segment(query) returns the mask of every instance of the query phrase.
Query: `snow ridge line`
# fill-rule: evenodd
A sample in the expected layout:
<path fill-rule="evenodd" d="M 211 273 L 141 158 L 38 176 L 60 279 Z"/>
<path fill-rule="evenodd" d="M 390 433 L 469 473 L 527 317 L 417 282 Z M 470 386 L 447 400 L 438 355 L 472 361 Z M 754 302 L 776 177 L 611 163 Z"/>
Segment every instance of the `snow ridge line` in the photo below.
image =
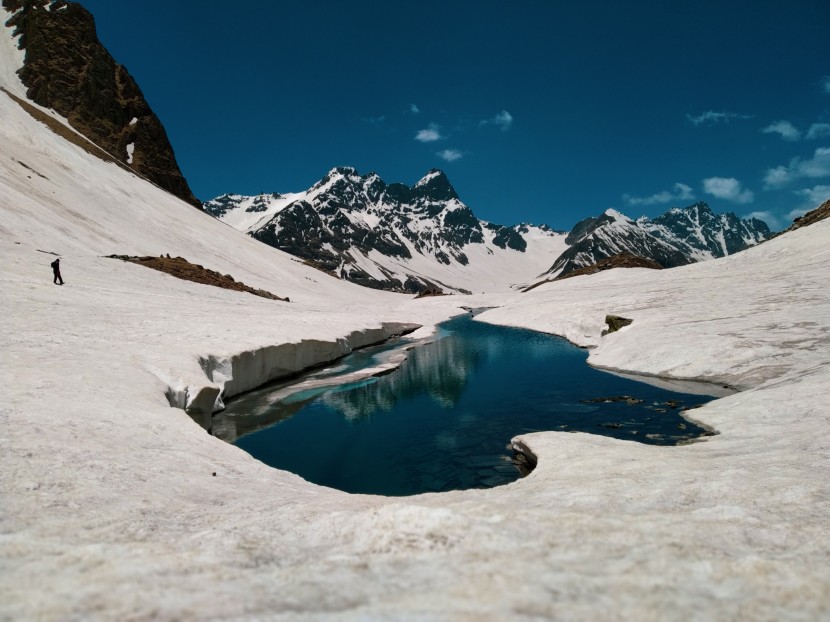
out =
<path fill-rule="evenodd" d="M 267 346 L 231 355 L 209 355 L 198 358 L 209 384 L 195 385 L 187 384 L 181 381 L 175 386 L 168 386 L 165 393 L 171 407 L 181 408 L 191 415 L 203 416 L 207 422 L 212 414 L 224 409 L 224 399 L 249 391 L 274 380 L 291 376 L 314 367 L 334 361 L 356 350 L 381 343 L 391 338 L 407 334 L 421 328 L 421 324 L 393 322 L 383 322 L 380 327 L 357 330 L 333 341 L 313 339 L 304 339 L 296 343 L 286 343 Z"/>

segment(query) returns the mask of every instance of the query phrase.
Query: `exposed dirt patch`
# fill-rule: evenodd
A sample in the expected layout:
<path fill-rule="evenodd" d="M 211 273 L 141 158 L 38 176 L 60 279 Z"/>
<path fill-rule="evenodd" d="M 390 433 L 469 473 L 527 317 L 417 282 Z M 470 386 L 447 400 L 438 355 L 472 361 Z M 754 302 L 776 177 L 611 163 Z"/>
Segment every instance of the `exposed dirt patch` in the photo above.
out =
<path fill-rule="evenodd" d="M 554 279 L 548 279 L 534 284 L 522 290 L 522 292 L 526 292 L 546 283 L 582 275 L 593 274 L 606 270 L 617 268 L 646 268 L 659 270 L 664 268 L 660 264 L 653 260 L 645 258 L 628 253 L 622 253 L 603 259 L 595 264 L 574 270 L 565 274 L 560 275 Z"/>
<path fill-rule="evenodd" d="M 90 154 L 106 162 L 114 163 L 126 170 L 133 172 L 127 165 L 115 159 L 108 153 L 59 121 L 26 101 L 14 95 L 3 87 L 0 87 L 0 89 L 34 118 L 48 127 L 56 134 L 62 138 L 81 148 Z M 18 162 L 27 168 L 29 167 L 21 162 Z"/>
<path fill-rule="evenodd" d="M 414 299 L 429 297 L 444 296 L 448 294 L 440 288 L 434 285 L 430 285 L 416 295 Z"/>
<path fill-rule="evenodd" d="M 230 290 L 250 293 L 268 299 L 289 302 L 289 298 L 277 296 L 265 290 L 253 288 L 237 281 L 229 274 L 223 275 L 217 272 L 192 263 L 181 257 L 159 256 L 161 257 L 146 256 L 142 257 L 122 255 L 109 255 L 108 257 L 142 265 L 171 275 L 180 279 Z"/>

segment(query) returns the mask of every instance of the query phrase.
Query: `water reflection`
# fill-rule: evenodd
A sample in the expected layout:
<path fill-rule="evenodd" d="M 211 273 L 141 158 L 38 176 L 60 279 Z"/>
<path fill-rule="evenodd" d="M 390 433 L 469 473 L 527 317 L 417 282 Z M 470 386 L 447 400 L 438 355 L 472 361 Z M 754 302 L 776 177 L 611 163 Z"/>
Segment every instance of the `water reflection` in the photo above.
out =
<path fill-rule="evenodd" d="M 586 353 L 559 339 L 536 332 L 486 325 L 463 317 L 446 323 L 439 339 L 410 351 L 407 359 L 394 373 L 336 387 L 283 386 L 229 403 L 227 412 L 215 420 L 215 432 L 270 465 L 297 473 L 310 481 L 347 491 L 391 495 L 493 486 L 516 480 L 521 475 L 507 444 L 515 435 L 542 430 L 583 431 L 654 444 L 673 444 L 702 435 L 704 431 L 678 415 L 683 407 L 707 401 L 704 397 L 675 393 L 589 368 L 585 363 Z M 370 364 L 376 352 L 362 351 L 358 360 Z M 351 357 L 337 364 L 336 370 L 353 370 Z M 329 380 L 334 368 L 317 373 Z M 631 399 L 610 396 L 636 396 Z"/>
<path fill-rule="evenodd" d="M 428 395 L 440 408 L 451 409 L 457 405 L 471 375 L 480 364 L 487 351 L 474 343 L 455 334 L 448 334 L 433 342 L 412 350 L 403 365 L 394 373 L 377 378 L 374 382 L 328 393 L 321 400 L 350 420 L 367 418 L 379 411 L 391 412 L 397 402 L 403 399 L 410 399 L 420 395 Z"/>

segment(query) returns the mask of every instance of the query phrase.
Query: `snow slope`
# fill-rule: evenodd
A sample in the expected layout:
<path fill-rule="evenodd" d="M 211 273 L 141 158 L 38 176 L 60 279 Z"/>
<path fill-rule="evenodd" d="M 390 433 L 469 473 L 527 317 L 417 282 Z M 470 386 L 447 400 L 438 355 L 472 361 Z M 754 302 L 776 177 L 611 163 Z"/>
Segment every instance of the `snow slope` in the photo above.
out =
<path fill-rule="evenodd" d="M 830 384 L 829 222 L 820 222 L 731 257 L 659 273 L 633 269 L 565 280 L 522 294 L 416 299 L 362 288 L 321 274 L 197 211 L 154 186 L 59 139 L 0 92 L 0 353 L 4 393 L 0 417 L 0 619 L 214 619 L 337 620 L 548 619 L 822 619 L 830 615 L 830 451 L 826 389 Z M 719 429 L 719 435 L 686 447 L 655 447 L 584 434 L 537 433 L 517 439 L 540 459 L 532 476 L 502 488 L 392 499 L 346 494 L 312 485 L 293 475 L 266 467 L 236 448 L 209 436 L 180 409 L 170 407 L 164 393 L 171 387 L 214 387 L 199 359 L 223 361 L 293 342 L 293 364 L 310 363 L 380 332 L 383 322 L 433 323 L 457 311 L 459 304 L 502 304 L 483 318 L 562 334 L 592 349 L 591 362 L 623 370 L 723 381 L 749 389 L 696 410 L 695 417 Z M 100 255 L 114 253 L 178 255 L 292 299 L 286 304 L 191 283 Z M 632 317 L 635 323 L 616 334 L 599 337 L 608 312 Z M 48 252 L 60 253 L 67 286 L 52 286 Z M 0 80 L 8 80 L 10 57 L 0 55 Z"/>

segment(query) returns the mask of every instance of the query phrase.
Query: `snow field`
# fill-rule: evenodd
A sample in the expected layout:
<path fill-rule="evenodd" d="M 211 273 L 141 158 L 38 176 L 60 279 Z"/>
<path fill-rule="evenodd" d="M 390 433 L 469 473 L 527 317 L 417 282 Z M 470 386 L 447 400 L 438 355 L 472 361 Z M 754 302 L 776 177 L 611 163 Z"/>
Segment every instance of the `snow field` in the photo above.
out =
<path fill-rule="evenodd" d="M 830 451 L 827 394 L 830 378 L 830 304 L 827 293 L 830 223 L 823 221 L 731 257 L 668 271 L 617 270 L 541 286 L 531 292 L 422 299 L 365 289 L 326 276 L 220 223 L 112 164 L 106 164 L 56 137 L 0 92 L 0 318 L 0 370 L 5 386 L 0 421 L 0 619 L 425 619 L 823 619 L 830 613 Z M 462 306 L 500 306 L 480 318 L 560 334 L 591 349 L 591 364 L 628 371 L 724 382 L 748 389 L 692 412 L 721 433 L 686 447 L 654 447 L 587 434 L 533 433 L 519 438 L 540 460 L 532 476 L 501 488 L 394 499 L 349 494 L 311 485 L 295 475 L 266 467 L 238 449 L 210 436 L 164 396 L 169 387 L 241 387 L 272 361 L 241 362 L 245 355 L 293 343 L 305 361 L 332 353 L 298 345 L 377 337 L 385 323 L 415 322 L 429 328 Z M 287 304 L 183 281 L 102 254 L 176 254 L 292 300 Z M 632 326 L 601 338 L 607 312 L 634 318 Z M 51 252 L 61 254 L 65 287 L 51 284 Z M 0 80 L 9 80 L 8 59 L 0 57 Z"/>

